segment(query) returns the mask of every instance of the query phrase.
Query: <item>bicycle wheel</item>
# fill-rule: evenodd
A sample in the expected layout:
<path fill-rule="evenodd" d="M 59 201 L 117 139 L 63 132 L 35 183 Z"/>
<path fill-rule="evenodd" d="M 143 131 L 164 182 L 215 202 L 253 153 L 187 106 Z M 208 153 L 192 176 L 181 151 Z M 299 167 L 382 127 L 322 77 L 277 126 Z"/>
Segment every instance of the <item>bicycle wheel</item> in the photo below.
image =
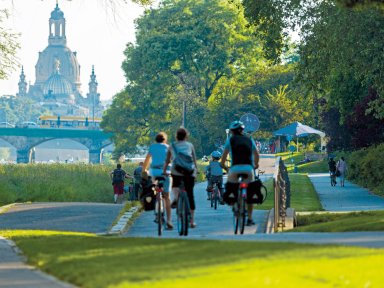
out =
<path fill-rule="evenodd" d="M 158 196 L 157 199 L 157 206 L 156 204 L 157 210 L 157 216 L 158 232 L 158 236 L 160 236 L 162 235 L 163 219 L 162 213 L 163 207 L 162 207 L 163 205 L 162 200 L 160 196 Z"/>
<path fill-rule="evenodd" d="M 214 196 L 214 207 L 215 211 L 217 209 L 218 199 L 218 187 L 219 186 L 215 185 L 213 194 Z"/>
<path fill-rule="evenodd" d="M 211 194 L 210 198 L 211 202 L 210 200 L 211 204 L 211 209 L 213 207 L 214 203 L 214 190 L 211 190 L 213 191 L 209 193 Z"/>
<path fill-rule="evenodd" d="M 239 219 L 238 203 L 235 203 L 233 206 L 233 222 L 234 234 L 237 234 L 238 233 Z"/>
<path fill-rule="evenodd" d="M 183 214 L 184 212 L 183 205 L 183 201 L 181 195 L 179 195 L 177 206 L 177 212 L 176 210 L 177 216 L 177 222 L 178 232 L 180 236 L 184 235 L 184 222 L 183 224 L 184 218 Z"/>
<path fill-rule="evenodd" d="M 242 234 L 244 233 L 245 221 L 246 212 L 245 209 L 245 199 L 241 197 L 240 201 L 239 210 L 239 226 L 240 234 Z M 242 190 L 241 193 L 243 192 Z"/>
<path fill-rule="evenodd" d="M 183 231 L 184 232 L 183 235 L 186 236 L 188 235 L 189 216 L 189 206 L 187 197 L 186 192 L 183 192 L 183 218 L 184 216 L 183 222 L 184 226 Z"/>

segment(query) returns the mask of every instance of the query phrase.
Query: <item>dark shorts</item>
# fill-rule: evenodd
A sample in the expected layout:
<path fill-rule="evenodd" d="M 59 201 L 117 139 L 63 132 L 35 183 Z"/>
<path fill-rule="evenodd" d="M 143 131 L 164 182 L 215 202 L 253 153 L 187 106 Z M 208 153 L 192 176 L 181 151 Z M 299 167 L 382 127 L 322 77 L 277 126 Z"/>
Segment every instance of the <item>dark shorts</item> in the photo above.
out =
<path fill-rule="evenodd" d="M 120 195 L 124 193 L 124 182 L 119 182 L 121 183 L 117 183 L 113 184 L 114 194 L 116 194 Z"/>
<path fill-rule="evenodd" d="M 192 176 L 183 176 L 173 175 L 172 173 L 172 177 L 173 181 L 172 186 L 173 188 L 177 188 L 180 187 L 182 181 L 184 182 L 184 186 L 187 193 L 190 206 L 191 211 L 192 210 L 195 210 L 195 204 L 193 190 L 195 182 L 195 178 Z"/>

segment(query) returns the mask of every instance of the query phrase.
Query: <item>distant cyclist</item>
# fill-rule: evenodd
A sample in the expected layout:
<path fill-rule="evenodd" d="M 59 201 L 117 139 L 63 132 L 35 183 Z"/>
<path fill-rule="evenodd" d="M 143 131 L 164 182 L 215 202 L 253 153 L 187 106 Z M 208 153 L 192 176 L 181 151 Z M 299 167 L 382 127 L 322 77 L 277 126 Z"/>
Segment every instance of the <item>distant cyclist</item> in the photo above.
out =
<path fill-rule="evenodd" d="M 219 191 L 221 196 L 220 203 L 224 203 L 222 202 L 223 188 L 223 171 L 221 165 L 219 161 L 221 157 L 221 153 L 218 151 L 213 151 L 211 155 L 212 159 L 206 169 L 208 176 L 209 174 L 207 190 L 208 194 L 208 198 L 210 201 L 211 193 L 211 192 L 213 188 L 213 183 L 217 183 Z"/>
<path fill-rule="evenodd" d="M 127 178 L 132 178 L 132 176 L 131 176 L 124 171 L 121 166 L 121 164 L 117 164 L 117 168 L 110 172 L 110 178 L 111 178 L 114 191 L 114 203 L 116 204 L 118 200 L 118 199 L 124 192 L 124 179 Z"/>
<path fill-rule="evenodd" d="M 244 181 L 248 183 L 255 180 L 255 171 L 253 171 L 259 167 L 259 155 L 254 140 L 243 134 L 245 125 L 240 121 L 235 121 L 231 123 L 229 128 L 231 133 L 231 137 L 227 141 L 225 145 L 223 155 L 221 159 L 221 164 L 228 172 L 228 182 L 237 183 L 238 181 L 238 174 L 246 174 L 249 176 Z M 253 204 L 247 204 L 247 210 L 248 212 L 247 227 L 255 224 L 252 217 L 253 208 Z M 225 164 L 229 153 L 231 157 L 231 166 L 229 169 Z"/>
<path fill-rule="evenodd" d="M 149 165 L 149 174 L 154 182 L 157 177 L 165 177 L 163 196 L 165 205 L 167 220 L 167 224 L 166 228 L 169 230 L 173 229 L 173 226 L 171 222 L 171 212 L 170 199 L 169 195 L 171 183 L 170 171 L 170 167 L 168 165 L 166 171 L 166 175 L 163 174 L 163 169 L 167 154 L 169 146 L 167 143 L 167 133 L 161 132 L 156 135 L 154 144 L 150 145 L 148 153 L 146 156 L 143 166 L 143 173 L 146 174 Z"/>
<path fill-rule="evenodd" d="M 333 178 L 336 179 L 336 173 L 337 169 L 336 167 L 336 163 L 333 157 L 331 157 L 328 163 L 329 170 L 331 177 L 335 177 Z M 333 182 L 336 184 L 337 184 L 336 180 Z"/>

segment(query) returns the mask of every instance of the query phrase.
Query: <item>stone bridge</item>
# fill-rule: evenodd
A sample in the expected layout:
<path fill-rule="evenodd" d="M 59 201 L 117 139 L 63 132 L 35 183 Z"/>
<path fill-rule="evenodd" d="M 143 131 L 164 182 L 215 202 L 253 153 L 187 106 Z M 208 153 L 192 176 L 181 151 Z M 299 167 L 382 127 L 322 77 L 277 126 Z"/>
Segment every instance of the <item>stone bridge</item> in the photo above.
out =
<path fill-rule="evenodd" d="M 70 139 L 80 143 L 89 149 L 89 163 L 101 163 L 102 152 L 103 148 L 111 144 L 113 142 L 109 139 L 112 137 L 112 133 L 106 133 L 100 130 L 88 130 L 66 129 L 33 128 L 0 128 L 0 138 L 7 142 L 16 148 L 17 154 L 17 163 L 30 163 L 32 156 L 32 149 L 41 143 L 55 139 Z"/>

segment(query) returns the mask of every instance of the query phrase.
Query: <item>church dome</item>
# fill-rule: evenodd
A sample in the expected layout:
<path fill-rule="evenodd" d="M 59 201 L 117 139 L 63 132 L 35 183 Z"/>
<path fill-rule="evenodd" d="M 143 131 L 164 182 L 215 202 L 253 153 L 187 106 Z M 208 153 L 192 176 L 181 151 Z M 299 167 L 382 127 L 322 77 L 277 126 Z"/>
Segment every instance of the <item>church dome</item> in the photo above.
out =
<path fill-rule="evenodd" d="M 68 98 L 72 93 L 73 95 L 72 87 L 71 83 L 64 77 L 57 72 L 56 72 L 44 83 L 43 88 L 43 93 L 44 95 L 48 95 L 51 90 L 51 95 L 68 95 Z"/>
<path fill-rule="evenodd" d="M 58 6 L 58 5 L 57 3 L 55 8 L 51 13 L 51 19 L 58 20 L 64 18 L 64 14 L 60 9 Z"/>
<path fill-rule="evenodd" d="M 76 53 L 71 51 L 68 47 L 62 46 L 55 46 L 49 45 L 44 51 L 39 53 L 39 57 L 36 66 L 36 80 L 35 85 L 43 85 L 48 79 L 55 71 L 55 61 L 57 58 L 60 62 L 60 73 L 68 80 L 72 83 L 73 89 L 78 91 L 80 94 L 80 88 L 81 84 L 80 79 L 80 66 L 76 57 Z"/>

